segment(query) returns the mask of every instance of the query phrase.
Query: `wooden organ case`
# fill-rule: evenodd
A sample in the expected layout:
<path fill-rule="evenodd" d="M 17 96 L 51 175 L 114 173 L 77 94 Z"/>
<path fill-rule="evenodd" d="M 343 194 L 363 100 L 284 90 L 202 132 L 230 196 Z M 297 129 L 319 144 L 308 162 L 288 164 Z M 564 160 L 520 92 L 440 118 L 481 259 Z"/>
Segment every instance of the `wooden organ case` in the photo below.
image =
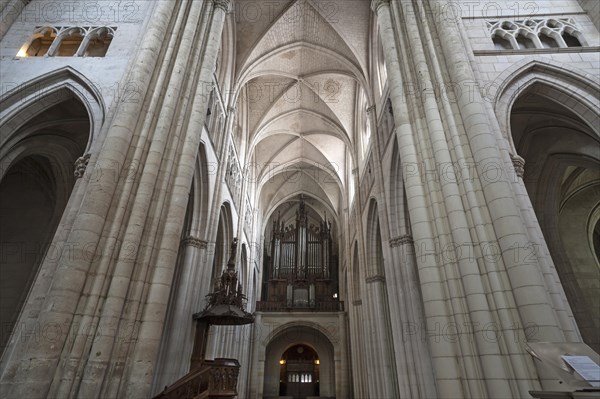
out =
<path fill-rule="evenodd" d="M 320 221 L 318 225 L 310 224 L 304 200 L 302 197 L 296 215 L 296 224 L 285 226 L 280 216 L 273 223 L 270 245 L 270 251 L 265 258 L 266 282 L 264 302 L 259 303 L 258 310 L 312 310 L 333 311 L 342 310 L 338 297 L 337 256 L 334 255 L 331 233 L 331 224 L 326 218 Z"/>

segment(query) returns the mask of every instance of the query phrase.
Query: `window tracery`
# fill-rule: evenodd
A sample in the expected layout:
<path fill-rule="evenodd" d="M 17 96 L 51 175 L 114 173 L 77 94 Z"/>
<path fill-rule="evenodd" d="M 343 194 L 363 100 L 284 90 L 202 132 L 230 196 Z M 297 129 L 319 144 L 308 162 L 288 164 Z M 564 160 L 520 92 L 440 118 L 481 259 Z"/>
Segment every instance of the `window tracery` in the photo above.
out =
<path fill-rule="evenodd" d="M 117 29 L 116 27 L 102 26 L 86 26 L 82 27 L 74 26 L 42 26 L 36 28 L 32 36 L 23 46 L 17 55 L 19 57 L 40 57 L 44 56 L 79 57 L 104 57 L 106 54 Z"/>
<path fill-rule="evenodd" d="M 572 18 L 564 18 L 556 19 L 551 18 L 547 19 L 527 19 L 519 21 L 499 20 L 487 21 L 486 23 L 496 49 L 500 50 L 509 49 L 555 48 L 577 47 L 581 47 L 584 42 L 583 36 L 579 29 Z"/>

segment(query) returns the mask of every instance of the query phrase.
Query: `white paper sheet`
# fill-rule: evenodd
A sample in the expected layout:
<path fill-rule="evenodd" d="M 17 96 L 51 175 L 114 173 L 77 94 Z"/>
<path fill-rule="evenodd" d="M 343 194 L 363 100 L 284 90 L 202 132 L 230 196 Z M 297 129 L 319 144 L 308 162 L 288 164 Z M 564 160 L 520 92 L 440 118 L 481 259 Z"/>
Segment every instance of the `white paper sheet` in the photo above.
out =
<path fill-rule="evenodd" d="M 563 354 L 562 359 L 566 362 L 583 378 L 595 388 L 600 388 L 600 368 L 590 357 L 586 356 L 564 356 Z"/>

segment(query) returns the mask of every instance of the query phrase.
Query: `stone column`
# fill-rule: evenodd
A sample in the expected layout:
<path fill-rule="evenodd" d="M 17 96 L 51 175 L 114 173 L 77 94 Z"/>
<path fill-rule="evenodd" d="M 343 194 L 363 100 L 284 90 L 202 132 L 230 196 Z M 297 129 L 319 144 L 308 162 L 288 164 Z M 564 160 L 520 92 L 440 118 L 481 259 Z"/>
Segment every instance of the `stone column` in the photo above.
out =
<path fill-rule="evenodd" d="M 350 339 L 350 346 L 352 361 L 353 389 L 354 397 L 359 398 L 368 397 L 368 375 L 366 365 L 368 364 L 366 358 L 367 354 L 365 342 L 366 336 L 364 332 L 365 325 L 363 321 L 362 312 L 363 308 L 361 299 L 356 299 L 348 303 Z"/>
<path fill-rule="evenodd" d="M 252 347 L 252 352 L 250 360 L 251 368 L 249 373 L 250 377 L 249 386 L 249 397 L 258 399 L 258 398 L 262 397 L 262 383 L 259 379 L 264 379 L 264 361 L 260 362 L 261 355 L 260 350 L 263 346 L 263 335 L 262 313 L 258 312 L 255 315 L 255 321 L 252 327 L 253 331 Z"/>
<path fill-rule="evenodd" d="M 406 98 L 403 90 L 402 66 L 399 58 L 399 50 L 396 43 L 396 36 L 390 6 L 390 0 L 372 0 L 372 7 L 376 14 L 384 50 L 388 77 L 388 82 L 393 110 L 400 153 L 403 166 L 408 165 L 414 167 L 420 164 L 409 111 Z M 419 226 L 413 232 L 416 242 L 430 243 L 435 242 L 435 234 L 431 227 L 431 223 L 426 206 L 427 195 L 423 186 L 422 177 L 418 174 L 405 174 L 404 180 L 409 208 L 411 212 L 411 221 L 414 226 Z M 434 257 L 429 256 L 419 259 L 419 269 L 428 273 L 421 272 L 421 285 L 428 289 L 423 289 L 423 299 L 425 303 L 430 302 L 432 308 L 439 299 L 439 293 L 445 292 L 443 277 L 438 274 L 439 267 Z M 448 397 L 463 397 L 464 393 L 461 381 L 462 376 L 456 367 L 448 367 L 441 363 L 433 362 L 436 375 L 443 375 L 445 380 L 438 388 L 438 392 L 443 391 Z M 457 355 L 454 348 L 446 343 L 441 345 L 430 342 L 431 355 L 442 359 Z M 435 316 L 428 317 L 425 329 L 430 325 L 449 325 L 450 320 L 445 312 L 434 311 Z"/>
<path fill-rule="evenodd" d="M 189 123 L 181 132 L 179 147 L 180 155 L 177 160 L 174 170 L 175 176 L 168 195 L 166 224 L 162 239 L 166 243 L 179 239 L 178 234 L 181 230 L 187 206 L 187 200 L 193 177 L 202 129 L 205 120 L 210 92 L 207 88 L 212 87 L 214 69 L 220 45 L 226 15 L 230 6 L 230 0 L 213 0 L 212 5 L 203 10 L 209 17 L 204 47 L 195 91 L 189 107 Z M 168 297 L 164 295 L 164 285 L 170 286 L 172 275 L 155 273 L 148 294 L 149 298 L 155 299 L 155 303 L 149 306 L 156 312 L 149 310 L 145 312 L 141 323 L 139 336 L 145 340 L 144 345 L 136 345 L 131 364 L 129 380 L 134 382 L 127 387 L 128 396 L 138 396 L 151 383 L 152 375 L 148 371 L 153 369 L 160 338 Z M 156 263 L 160 265 L 172 265 L 174 261 L 173 249 L 167 246 L 157 254 Z M 183 121 L 188 116 L 182 115 Z M 139 367 L 143 363 L 147 367 Z M 200 39 L 196 34 L 196 40 Z"/>
<path fill-rule="evenodd" d="M 494 164 L 503 175 L 500 179 L 493 181 L 482 179 L 481 183 L 486 207 L 490 214 L 503 265 L 510 280 L 510 286 L 523 324 L 533 324 L 537 326 L 536 339 L 553 342 L 565 340 L 564 328 L 554 298 L 548 293 L 549 288 L 543 274 L 545 260 L 543 254 L 528 251 L 533 243 L 522 215 L 511 180 L 512 172 L 499 148 L 493 122 L 489 120 L 484 106 L 484 102 L 478 90 L 473 90 L 470 96 L 458 96 L 457 103 L 464 126 L 467 140 L 479 176 L 485 176 L 485 169 Z M 464 48 L 456 21 L 436 25 L 450 80 L 455 84 L 463 87 L 476 80 Z M 430 4 L 454 10 L 446 1 L 432 0 Z"/>
<path fill-rule="evenodd" d="M 494 303 L 485 299 L 488 284 L 485 276 L 475 277 L 481 274 L 482 261 L 471 256 L 480 245 L 481 234 L 472 234 L 473 227 L 471 209 L 481 205 L 475 201 L 464 206 L 462 198 L 473 194 L 474 190 L 468 183 L 442 174 L 440 187 L 435 189 L 443 195 L 442 215 L 446 215 L 451 226 L 451 241 L 445 240 L 441 234 L 446 230 L 436 222 L 439 241 L 443 249 L 450 245 L 461 249 L 449 251 L 456 257 L 443 260 L 449 264 L 447 275 L 461 278 L 461 285 L 452 284 L 450 277 L 447 285 L 451 288 L 450 295 L 452 299 L 462 302 L 468 312 L 465 316 L 455 313 L 453 317 L 459 326 L 473 325 L 474 348 L 460 335 L 458 342 L 463 360 L 468 365 L 468 356 L 477 355 L 468 369 L 467 379 L 471 391 L 475 395 L 483 395 L 486 389 L 491 389 L 499 396 L 510 396 L 512 391 L 511 383 L 497 383 L 493 387 L 489 385 L 495 381 L 517 379 L 508 369 L 498 368 L 494 359 L 502 352 L 499 343 L 486 338 L 484 328 L 495 325 L 497 319 Z M 463 153 L 457 130 L 445 128 L 442 123 L 443 117 L 439 103 L 446 103 L 445 99 L 438 100 L 434 94 L 433 81 L 442 82 L 444 78 L 437 68 L 438 60 L 435 53 L 430 53 L 428 61 L 425 51 L 428 47 L 427 17 L 411 3 L 403 3 L 402 8 L 407 34 L 407 38 L 416 67 L 419 85 L 428 131 L 425 140 L 430 139 L 434 165 L 453 165 L 471 161 L 468 150 Z M 484 383 L 490 388 L 485 388 L 477 381 L 482 377 L 489 380 Z M 490 264 L 485 270 L 499 266 Z M 478 370 L 482 370 L 484 375 L 478 376 Z M 450 126 L 456 123 L 448 118 Z M 454 51 L 465 51 L 461 48 Z M 452 148 L 455 154 L 449 153 Z M 442 255 L 447 253 L 445 249 Z"/>
<path fill-rule="evenodd" d="M 340 334 L 340 343 L 339 341 L 341 363 L 339 373 L 339 379 L 336 379 L 336 385 L 340 384 L 341 390 L 341 397 L 346 398 L 350 397 L 349 380 L 348 378 L 350 370 L 348 366 L 349 362 L 348 346 L 346 328 L 347 325 L 346 320 L 346 315 L 343 311 L 338 314 L 338 326 Z"/>
<path fill-rule="evenodd" d="M 189 371 L 190 363 L 183 360 L 190 358 L 194 346 L 195 323 L 191 315 L 201 310 L 196 307 L 197 299 L 210 291 L 210 280 L 201 272 L 212 269 L 205 263 L 206 257 L 207 242 L 195 237 L 188 236 L 181 242 L 181 255 L 173 286 L 177 291 L 172 290 L 170 308 L 171 315 L 167 321 L 164 332 L 167 336 L 162 345 L 161 353 L 158 362 L 160 368 L 159 373 L 155 378 L 153 391 L 158 394 L 165 386 L 169 386 Z"/>
<path fill-rule="evenodd" d="M 140 163 L 137 187 L 132 187 L 133 193 L 122 221 L 126 227 L 121 236 L 124 244 L 121 248 L 118 258 L 112 266 L 113 271 L 97 326 L 104 332 L 92 345 L 90 353 L 97 354 L 86 362 L 79 394 L 83 396 L 90 396 L 96 393 L 105 378 L 109 381 L 101 394 L 108 396 L 118 396 L 121 388 L 120 378 L 129 379 L 134 382 L 127 386 L 126 390 L 147 389 L 151 384 L 154 364 L 159 346 L 179 244 L 183 219 L 188 200 L 189 185 L 183 195 L 176 181 L 184 174 L 177 169 L 189 162 L 185 171 L 191 170 L 192 175 L 195 164 L 187 159 L 178 159 L 179 135 L 173 127 L 181 117 L 179 112 L 190 100 L 187 73 L 194 73 L 194 66 L 204 61 L 192 58 L 199 53 L 197 36 L 202 16 L 202 3 L 184 2 L 179 5 L 179 15 L 183 16 L 178 29 L 172 32 L 178 38 L 168 43 L 173 50 L 172 59 L 166 60 L 165 97 L 155 105 L 155 124 L 143 122 L 141 132 L 151 137 L 145 149 L 135 149 L 133 160 Z M 133 368 L 121 371 L 110 368 L 109 364 L 130 363 L 140 351 L 145 361 L 142 368 L 140 358 Z M 130 329 L 134 336 L 140 336 L 139 341 L 117 339 L 124 329 Z M 178 203 L 174 203 L 168 198 L 177 193 L 179 197 Z M 127 254 L 123 253 L 125 244 L 129 249 Z M 152 331 L 145 331 L 152 323 Z M 145 375 L 137 380 L 137 373 Z M 112 261 L 106 259 L 107 266 Z"/>
<path fill-rule="evenodd" d="M 50 387 L 51 383 L 62 379 L 66 385 L 71 385 L 75 373 L 64 373 L 65 364 L 59 364 L 59 360 L 68 361 L 74 334 L 76 338 L 83 337 L 83 347 L 90 333 L 93 338 L 96 332 L 90 324 L 82 325 L 83 331 L 73 323 L 83 289 L 101 288 L 104 282 L 105 273 L 101 270 L 92 270 L 100 281 L 86 285 L 91 264 L 95 259 L 101 240 L 108 258 L 115 256 L 110 250 L 111 241 L 102 237 L 109 210 L 116 204 L 112 201 L 119 183 L 111 171 L 115 165 L 123 166 L 132 140 L 137 117 L 142 111 L 144 101 L 119 103 L 109 128 L 102 129 L 105 136 L 102 148 L 95 161 L 96 170 L 101 170 L 96 179 L 87 185 L 85 194 L 73 222 L 62 238 L 74 249 L 63 253 L 53 276 L 52 284 L 45 290 L 32 297 L 30 302 L 25 305 L 22 322 L 39 326 L 60 325 L 63 332 L 51 344 L 46 340 L 39 340 L 33 335 L 20 340 L 4 355 L 6 360 L 1 379 L 3 397 L 38 397 L 51 396 Z M 139 50 L 128 70 L 126 80 L 137 84 L 140 89 L 140 97 L 144 98 L 151 83 L 154 70 L 158 62 L 157 56 L 163 43 L 175 6 L 172 1 L 159 1 L 155 5 Z M 76 355 L 75 361 L 67 366 L 72 370 L 78 367 L 80 355 Z M 100 295 L 92 292 L 85 299 L 89 304 Z M 46 260 L 41 264 L 41 271 L 52 261 Z M 37 279 L 31 291 L 39 291 Z M 80 309 L 87 312 L 87 308 L 82 305 Z M 67 395 L 68 388 L 63 391 Z"/>
<path fill-rule="evenodd" d="M 498 237 L 502 237 L 498 241 L 513 289 L 518 307 L 523 323 L 535 323 L 539 328 L 538 339 L 553 342 L 559 342 L 565 339 L 559 325 L 558 317 L 552 306 L 552 301 L 548 296 L 546 286 L 538 263 L 534 255 L 534 263 L 526 262 L 516 251 L 523 251 L 531 245 L 508 177 L 512 174 L 503 169 L 504 178 L 498 181 L 485 182 L 482 186 L 487 206 L 492 217 L 492 221 Z M 472 96 L 458 96 L 458 104 L 478 173 L 482 175 L 486 166 L 492 164 L 501 166 L 505 164 L 497 144 L 492 124 L 487 118 L 480 93 L 475 89 Z M 447 61 L 448 71 L 453 82 L 457 84 L 474 81 L 474 75 L 460 40 L 460 35 L 456 23 L 438 24 L 442 50 Z M 436 0 L 431 3 L 436 4 L 449 7 L 447 0 Z"/>
<path fill-rule="evenodd" d="M 394 362 L 392 358 L 394 352 L 390 334 L 389 311 L 390 309 L 387 301 L 386 284 L 386 278 L 380 274 L 376 274 L 366 278 L 366 294 L 368 301 L 368 314 L 366 318 L 366 323 L 372 327 L 372 333 L 369 337 L 372 347 L 367 356 L 371 358 L 373 367 L 372 374 L 369 381 L 369 393 L 375 397 L 389 398 L 398 397 L 398 391 L 395 366 Z"/>
<path fill-rule="evenodd" d="M 391 327 L 394 332 L 394 347 L 396 354 L 396 362 L 400 376 L 399 386 L 401 397 L 437 397 L 435 382 L 429 349 L 425 340 L 425 321 L 423 317 L 423 306 L 421 298 L 413 237 L 404 229 L 400 230 L 406 234 L 394 238 L 389 241 L 391 249 L 393 264 L 398 266 L 399 271 L 396 283 L 399 292 L 397 305 L 398 322 Z"/>

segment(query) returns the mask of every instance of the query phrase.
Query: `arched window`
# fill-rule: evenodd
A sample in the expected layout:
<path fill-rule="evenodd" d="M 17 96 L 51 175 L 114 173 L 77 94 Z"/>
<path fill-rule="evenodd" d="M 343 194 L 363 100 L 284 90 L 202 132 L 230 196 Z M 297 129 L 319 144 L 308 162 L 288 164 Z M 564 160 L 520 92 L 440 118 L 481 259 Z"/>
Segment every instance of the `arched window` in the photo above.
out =
<path fill-rule="evenodd" d="M 520 49 L 531 49 L 536 48 L 536 47 L 534 43 L 530 38 L 521 34 L 516 37 L 516 40 L 518 44 Z"/>
<path fill-rule="evenodd" d="M 49 55 L 60 56 L 75 56 L 83 41 L 85 36 L 84 30 L 80 28 L 73 28 L 61 35 L 60 39 L 60 43 L 57 49 L 54 53 Z"/>
<path fill-rule="evenodd" d="M 218 280 L 228 260 L 230 253 L 230 246 L 233 241 L 231 219 L 231 211 L 228 203 L 225 203 L 221 208 L 220 217 L 219 217 L 213 262 L 212 279 L 213 284 Z"/>
<path fill-rule="evenodd" d="M 366 111 L 364 116 L 363 123 L 363 127 L 364 131 L 363 136 L 363 146 L 365 152 L 370 143 L 371 139 L 371 124 L 369 120 L 369 116 L 368 111 Z"/>
<path fill-rule="evenodd" d="M 387 82 L 387 67 L 385 61 L 385 56 L 380 33 L 378 31 L 377 55 L 378 53 L 377 59 L 377 63 L 379 78 L 379 93 L 382 94 L 384 89 Z"/>
<path fill-rule="evenodd" d="M 46 55 L 49 49 L 54 41 L 56 37 L 56 31 L 52 28 L 42 28 L 38 33 L 34 34 L 34 38 L 28 46 L 26 51 L 20 51 L 18 56 L 39 57 Z"/>
<path fill-rule="evenodd" d="M 95 30 L 89 34 L 90 36 L 84 51 L 83 50 L 83 55 L 87 57 L 104 57 L 106 54 L 110 45 L 114 35 L 114 31 L 106 27 L 104 27 Z"/>
<path fill-rule="evenodd" d="M 380 224 L 378 214 L 378 208 L 376 200 L 371 200 L 369 214 L 369 218 L 367 228 L 367 234 L 366 236 L 368 240 L 367 251 L 367 272 L 366 270 L 367 277 L 382 275 L 384 274 L 384 265 L 382 240 Z"/>
<path fill-rule="evenodd" d="M 568 47 L 582 47 L 582 45 L 579 39 L 575 36 L 565 31 L 562 33 L 562 37 Z"/>
<path fill-rule="evenodd" d="M 494 35 L 492 39 L 496 50 L 508 50 L 513 49 L 513 47 L 509 40 L 508 40 L 497 35 Z"/>
<path fill-rule="evenodd" d="M 558 48 L 559 46 L 555 39 L 545 34 L 540 34 L 539 38 L 544 48 Z"/>
<path fill-rule="evenodd" d="M 357 126 L 359 126 L 358 133 L 358 137 L 360 148 L 360 154 L 363 160 L 366 160 L 367 151 L 369 147 L 371 140 L 371 126 L 369 115 L 367 98 L 365 93 L 361 87 L 357 105 Z"/>

